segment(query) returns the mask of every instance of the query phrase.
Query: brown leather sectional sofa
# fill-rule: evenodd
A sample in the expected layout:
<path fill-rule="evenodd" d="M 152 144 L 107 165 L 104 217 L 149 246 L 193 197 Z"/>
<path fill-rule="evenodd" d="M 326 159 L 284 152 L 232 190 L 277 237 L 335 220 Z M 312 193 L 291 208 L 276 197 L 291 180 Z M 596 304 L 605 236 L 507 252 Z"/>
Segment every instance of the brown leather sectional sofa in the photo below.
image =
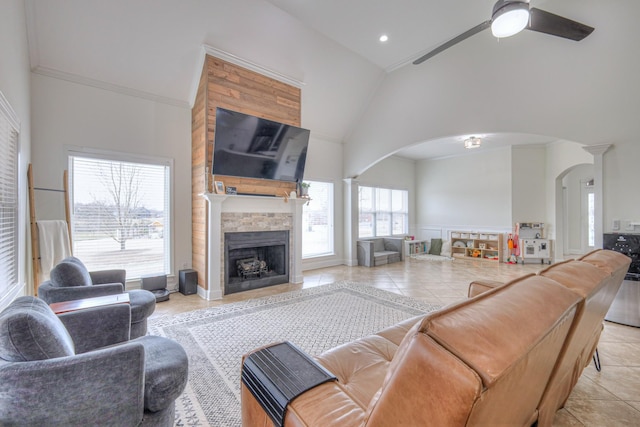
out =
<path fill-rule="evenodd" d="M 563 406 L 584 368 L 590 362 L 602 330 L 603 319 L 621 284 L 630 262 L 628 257 L 612 251 L 597 250 L 579 259 L 555 264 L 536 275 L 528 275 L 504 284 L 493 282 L 475 282 L 470 285 L 470 298 L 419 318 L 411 319 L 373 335 L 332 349 L 314 359 L 339 379 L 319 385 L 295 398 L 288 406 L 284 422 L 285 426 L 529 426 L 537 421 L 539 426 L 551 426 L 556 411 Z M 242 426 L 273 426 L 272 421 L 248 389 L 242 384 Z"/>

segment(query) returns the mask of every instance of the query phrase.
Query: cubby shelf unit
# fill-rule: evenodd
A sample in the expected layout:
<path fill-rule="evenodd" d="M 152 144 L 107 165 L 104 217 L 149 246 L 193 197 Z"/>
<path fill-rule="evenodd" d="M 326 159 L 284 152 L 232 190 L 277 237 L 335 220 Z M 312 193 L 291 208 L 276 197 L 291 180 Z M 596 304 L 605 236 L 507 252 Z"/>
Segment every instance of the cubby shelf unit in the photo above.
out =
<path fill-rule="evenodd" d="M 503 233 L 487 232 L 457 231 L 450 231 L 451 247 L 451 257 L 503 262 Z"/>

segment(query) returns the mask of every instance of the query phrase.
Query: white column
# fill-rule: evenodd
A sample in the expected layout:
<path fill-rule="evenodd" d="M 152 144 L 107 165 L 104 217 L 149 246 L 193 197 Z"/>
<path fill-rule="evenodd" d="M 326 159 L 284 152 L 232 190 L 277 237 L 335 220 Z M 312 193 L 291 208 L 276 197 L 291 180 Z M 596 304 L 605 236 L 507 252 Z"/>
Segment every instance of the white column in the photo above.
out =
<path fill-rule="evenodd" d="M 304 199 L 294 198 L 290 198 L 289 201 L 292 207 L 292 213 L 293 219 L 291 232 L 293 233 L 292 246 L 290 249 L 290 256 L 292 261 L 290 267 L 290 273 L 289 282 L 298 284 L 303 282 L 302 257 L 302 212 L 304 204 L 308 202 Z"/>
<path fill-rule="evenodd" d="M 358 196 L 358 190 L 359 186 L 357 180 L 350 178 L 346 179 L 344 179 L 345 187 L 344 197 L 345 199 L 344 207 L 345 229 L 345 240 L 344 244 L 345 260 L 345 264 L 349 266 L 357 266 L 357 251 L 356 244 L 358 236 L 359 219 Z"/>
<path fill-rule="evenodd" d="M 221 267 L 222 253 L 221 244 L 222 240 L 221 229 L 222 204 L 227 197 L 226 195 L 220 195 L 209 193 L 203 194 L 208 203 L 208 225 L 207 248 L 207 272 L 206 276 L 208 289 L 206 290 L 199 288 L 198 293 L 201 297 L 207 300 L 213 300 L 222 299 L 223 294 L 222 290 L 221 275 Z"/>
<path fill-rule="evenodd" d="M 603 158 L 604 154 L 611 146 L 611 144 L 603 144 L 601 145 L 584 146 L 583 149 L 594 156 L 594 200 L 595 204 L 594 209 L 594 213 L 595 245 L 596 248 L 603 248 L 604 219 L 603 214 Z"/>

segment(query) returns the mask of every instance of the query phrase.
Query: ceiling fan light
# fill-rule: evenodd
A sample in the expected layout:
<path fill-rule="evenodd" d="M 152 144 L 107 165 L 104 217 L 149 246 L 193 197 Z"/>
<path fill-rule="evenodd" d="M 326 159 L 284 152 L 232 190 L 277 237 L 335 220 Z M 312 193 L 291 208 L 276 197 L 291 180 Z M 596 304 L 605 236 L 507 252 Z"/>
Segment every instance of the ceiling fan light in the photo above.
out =
<path fill-rule="evenodd" d="M 477 148 L 479 148 L 481 144 L 482 140 L 480 138 L 476 137 L 471 137 L 464 140 L 464 147 L 468 149 Z"/>
<path fill-rule="evenodd" d="M 527 26 L 529 19 L 529 7 L 528 3 L 517 1 L 511 1 L 499 0 L 494 6 L 491 27 L 493 35 L 498 38 L 503 38 L 512 36 L 520 32 Z"/>

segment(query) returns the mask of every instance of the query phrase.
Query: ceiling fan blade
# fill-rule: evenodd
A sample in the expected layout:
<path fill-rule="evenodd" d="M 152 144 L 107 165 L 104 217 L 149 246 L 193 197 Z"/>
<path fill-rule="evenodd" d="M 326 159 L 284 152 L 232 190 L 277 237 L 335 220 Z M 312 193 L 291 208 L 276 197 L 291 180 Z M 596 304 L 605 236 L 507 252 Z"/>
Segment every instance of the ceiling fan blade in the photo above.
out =
<path fill-rule="evenodd" d="M 554 14 L 546 11 L 535 8 L 530 8 L 530 21 L 527 29 L 576 41 L 579 41 L 590 35 L 594 28 L 586 25 Z"/>
<path fill-rule="evenodd" d="M 443 51 L 480 32 L 490 27 L 491 25 L 491 21 L 487 20 L 465 32 L 444 43 L 433 50 L 427 53 L 414 61 L 413 62 L 414 66 L 420 64 L 430 58 Z"/>

